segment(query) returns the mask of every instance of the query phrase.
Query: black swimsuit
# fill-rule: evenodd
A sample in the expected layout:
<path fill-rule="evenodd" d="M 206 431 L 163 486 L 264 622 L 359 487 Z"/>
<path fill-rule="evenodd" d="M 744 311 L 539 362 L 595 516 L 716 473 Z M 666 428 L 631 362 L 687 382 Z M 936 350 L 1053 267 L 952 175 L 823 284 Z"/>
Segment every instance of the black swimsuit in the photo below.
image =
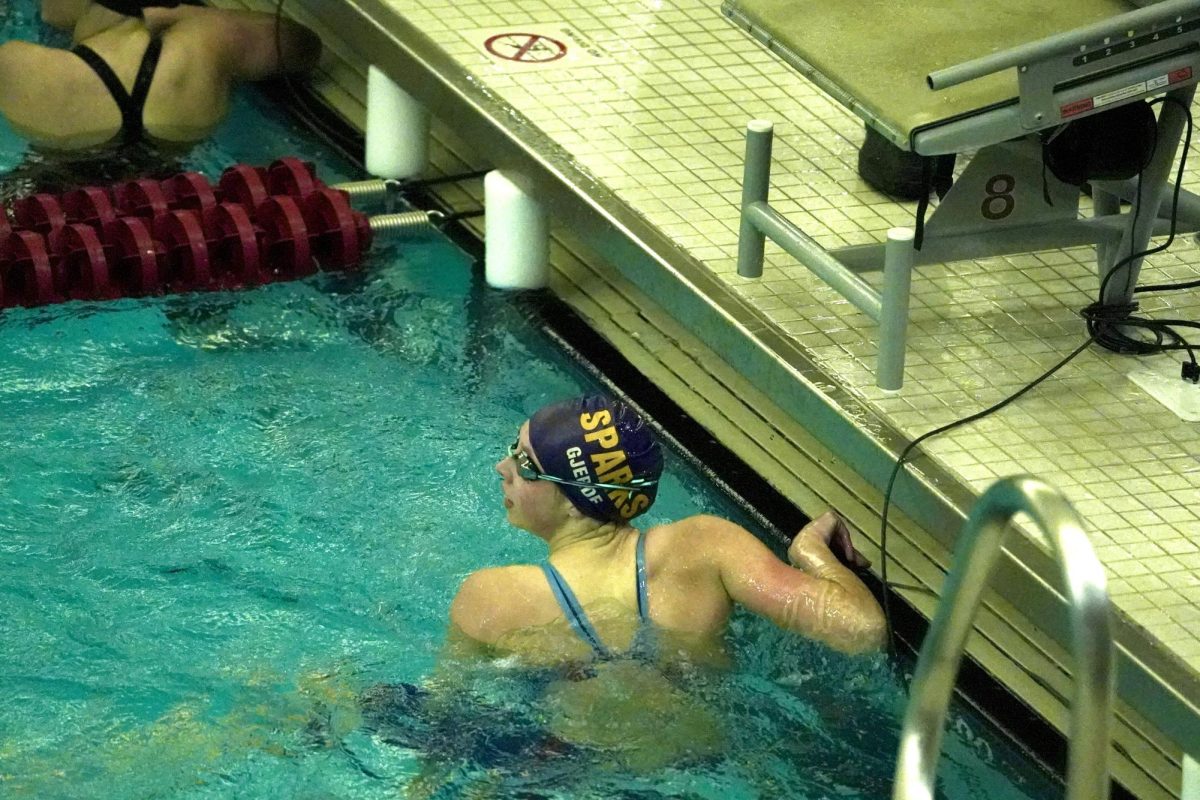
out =
<path fill-rule="evenodd" d="M 96 0 L 99 5 L 126 16 L 142 17 L 144 8 L 157 7 L 174 8 L 182 4 L 193 5 L 201 4 L 184 0 Z"/>
<path fill-rule="evenodd" d="M 144 133 L 142 114 L 147 97 L 162 50 L 162 40 L 153 36 L 142 58 L 131 94 L 127 92 L 112 69 L 95 51 L 83 44 L 77 45 L 72 49 L 101 79 L 117 104 L 122 116 L 122 125 L 119 135 L 123 143 L 130 144 L 140 141 Z"/>

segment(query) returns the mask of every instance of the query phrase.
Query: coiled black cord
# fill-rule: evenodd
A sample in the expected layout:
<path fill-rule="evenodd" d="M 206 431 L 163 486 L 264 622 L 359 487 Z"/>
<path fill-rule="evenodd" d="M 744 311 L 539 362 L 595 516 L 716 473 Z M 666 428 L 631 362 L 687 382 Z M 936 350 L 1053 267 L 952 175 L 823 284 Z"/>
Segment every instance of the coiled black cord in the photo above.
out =
<path fill-rule="evenodd" d="M 1148 355 L 1171 351 L 1185 350 L 1194 369 L 1197 363 L 1194 347 L 1175 328 L 1200 328 L 1200 323 L 1184 320 L 1155 320 L 1133 315 L 1138 309 L 1138 303 L 1106 304 L 1104 300 L 1105 290 L 1118 271 L 1135 261 L 1170 248 L 1176 237 L 1179 195 L 1193 132 L 1193 120 L 1190 108 L 1178 99 L 1169 96 L 1157 99 L 1153 103 L 1174 103 L 1186 116 L 1186 133 L 1178 167 L 1173 195 L 1169 235 L 1163 243 L 1139 252 L 1134 252 L 1115 263 L 1101 281 L 1097 301 L 1081 311 L 1089 333 L 1098 344 L 1117 353 L 1135 355 Z M 1159 284 L 1130 289 L 1133 273 L 1132 268 L 1124 270 L 1126 283 L 1125 294 L 1186 289 L 1200 287 L 1200 281 L 1172 284 Z M 1141 204 L 1142 184 L 1140 174 L 1131 228 L 1135 228 Z M 1142 335 L 1133 335 L 1131 331 L 1139 331 Z"/>

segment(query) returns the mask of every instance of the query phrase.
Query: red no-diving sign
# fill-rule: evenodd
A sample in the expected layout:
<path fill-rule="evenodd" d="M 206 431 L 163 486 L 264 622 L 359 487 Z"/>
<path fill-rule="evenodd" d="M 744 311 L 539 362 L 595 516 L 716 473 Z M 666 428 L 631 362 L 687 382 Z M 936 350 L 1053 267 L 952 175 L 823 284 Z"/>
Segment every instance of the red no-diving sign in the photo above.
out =
<path fill-rule="evenodd" d="M 560 41 L 540 34 L 513 32 L 494 35 L 484 41 L 485 50 L 500 58 L 521 63 L 547 63 L 563 58 L 567 52 L 567 45 Z"/>

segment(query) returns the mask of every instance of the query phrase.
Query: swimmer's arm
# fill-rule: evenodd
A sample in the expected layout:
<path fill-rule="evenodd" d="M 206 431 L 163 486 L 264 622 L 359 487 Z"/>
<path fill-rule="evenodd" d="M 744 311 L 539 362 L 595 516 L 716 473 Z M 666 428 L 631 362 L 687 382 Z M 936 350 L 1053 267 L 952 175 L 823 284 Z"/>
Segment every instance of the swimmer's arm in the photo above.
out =
<path fill-rule="evenodd" d="M 839 586 L 847 603 L 848 627 L 860 629 L 860 639 L 874 642 L 871 646 L 875 648 L 881 647 L 886 636 L 886 622 L 881 608 L 869 589 L 847 564 L 863 569 L 871 563 L 853 547 L 848 526 L 840 516 L 831 511 L 809 522 L 793 540 L 788 551 L 788 559 L 794 566 L 819 579 Z M 835 549 L 841 553 L 841 560 L 834 553 Z"/>
<path fill-rule="evenodd" d="M 18 84 L 21 71 L 25 65 L 28 54 L 39 46 L 18 40 L 11 40 L 0 43 L 0 97 L 6 97 L 15 96 L 14 87 Z"/>
<path fill-rule="evenodd" d="M 69 147 L 71 129 L 68 121 L 53 113 L 52 102 L 44 89 L 44 84 L 37 78 L 55 74 L 56 58 L 62 51 L 19 40 L 10 40 L 0 43 L 0 113 L 17 134 L 28 139 L 35 139 L 45 143 L 62 143 Z"/>
<path fill-rule="evenodd" d="M 714 548 L 718 555 L 721 579 L 731 599 L 768 618 L 781 627 L 822 641 L 843 652 L 854 653 L 876 650 L 882 646 L 886 628 L 881 608 L 865 584 L 849 569 L 840 563 L 829 549 L 824 527 L 807 526 L 798 536 L 789 551 L 794 567 L 779 560 L 762 542 L 739 526 L 721 520 L 719 544 Z"/>
<path fill-rule="evenodd" d="M 262 80 L 283 73 L 307 72 L 317 67 L 322 51 L 322 44 L 317 34 L 305 26 L 284 16 L 279 20 L 278 41 L 275 14 L 182 5 L 174 8 L 146 8 L 145 23 L 152 33 L 161 34 L 172 28 L 177 34 L 203 42 L 212 49 L 233 79 L 248 81 Z"/>
<path fill-rule="evenodd" d="M 84 4 L 81 0 L 42 0 L 40 6 L 40 15 L 43 22 L 55 28 L 69 32 L 73 29 L 76 21 L 82 12 Z"/>

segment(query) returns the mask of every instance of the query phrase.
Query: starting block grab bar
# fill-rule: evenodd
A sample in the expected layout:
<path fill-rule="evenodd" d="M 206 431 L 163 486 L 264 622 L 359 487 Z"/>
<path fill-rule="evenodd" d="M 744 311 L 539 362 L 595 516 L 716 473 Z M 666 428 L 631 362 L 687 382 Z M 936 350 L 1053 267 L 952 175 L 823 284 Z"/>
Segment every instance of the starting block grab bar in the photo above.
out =
<path fill-rule="evenodd" d="M 927 74 L 927 86 L 936 92 L 1013 68 L 1017 69 L 1017 95 L 1013 116 L 1020 127 L 1003 133 L 1003 125 L 994 130 L 993 142 L 1024 132 L 1042 130 L 1092 114 L 1133 99 L 1187 86 L 1200 81 L 1200 0 L 1166 0 L 1098 22 L 992 53 Z M 955 128 L 951 124 L 921 143 L 921 152 L 945 149 L 950 145 L 939 141 Z M 963 129 L 986 129 L 992 123 L 984 112 L 971 124 L 963 124 Z M 914 141 L 924 138 L 924 130 L 913 132 Z"/>
<path fill-rule="evenodd" d="M 1200 12 L 1200 0 L 1166 0 L 1127 13 L 1070 31 L 1023 44 L 929 73 L 926 79 L 931 90 L 942 90 L 1013 67 L 1021 68 L 1054 58 L 1069 56 L 1080 66 L 1111 58 L 1146 57 L 1151 47 L 1162 49 L 1180 44 L 1170 42 L 1171 38 L 1197 28 Z M 1097 48 L 1101 52 L 1092 54 Z"/>
<path fill-rule="evenodd" d="M 880 326 L 880 342 L 877 365 L 877 386 L 894 391 L 902 386 L 903 379 L 911 277 L 915 257 L 913 228 L 899 227 L 889 229 L 884 253 L 883 288 L 879 292 L 768 204 L 773 127 L 770 121 L 754 120 L 747 125 L 746 156 L 744 168 L 741 225 L 739 238 L 738 275 L 754 278 L 762 276 L 765 242 L 767 237 L 801 262 Z"/>

